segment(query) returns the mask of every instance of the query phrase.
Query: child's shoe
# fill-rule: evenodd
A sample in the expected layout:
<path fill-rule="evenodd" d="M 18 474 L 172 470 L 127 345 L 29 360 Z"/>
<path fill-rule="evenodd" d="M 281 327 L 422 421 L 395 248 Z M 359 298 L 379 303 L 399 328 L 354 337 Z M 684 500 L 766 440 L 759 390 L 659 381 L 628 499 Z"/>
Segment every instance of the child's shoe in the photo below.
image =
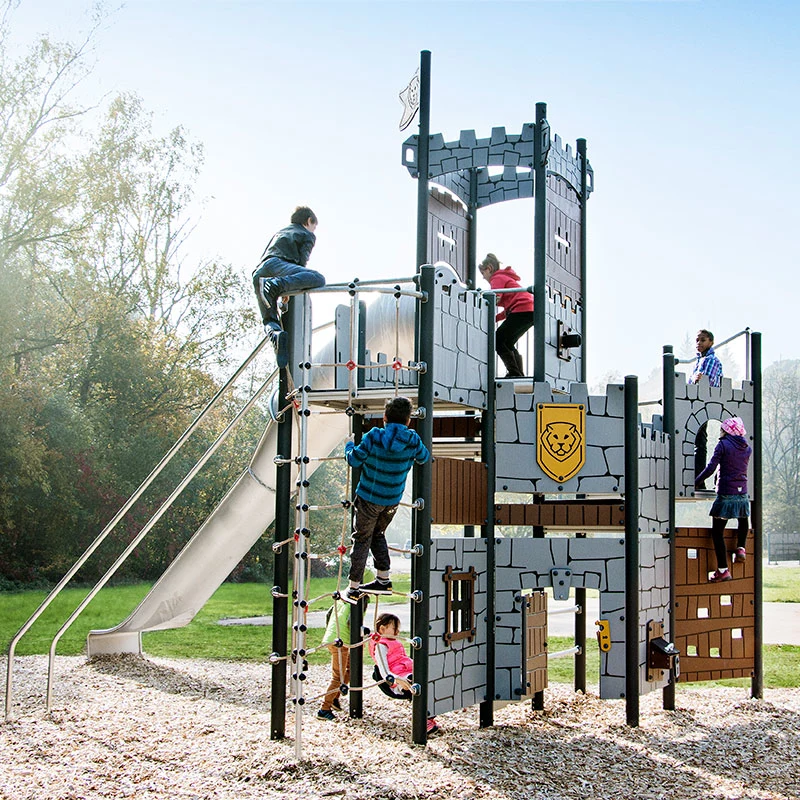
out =
<path fill-rule="evenodd" d="M 734 562 L 742 562 L 746 561 L 746 551 L 744 547 L 739 547 L 735 550 L 734 557 Z"/>
<path fill-rule="evenodd" d="M 356 588 L 351 587 L 346 590 L 342 596 L 342 599 L 352 604 L 356 603 L 363 595 L 360 587 Z"/>
<path fill-rule="evenodd" d="M 271 279 L 263 278 L 259 278 L 259 293 L 262 300 L 266 307 L 271 310 L 276 311 L 278 307 L 278 300 L 280 292 Z"/>
<path fill-rule="evenodd" d="M 428 718 L 426 726 L 426 732 L 428 736 L 435 734 L 440 732 L 440 729 L 435 719 L 436 718 Z"/>
<path fill-rule="evenodd" d="M 719 582 L 723 582 L 732 580 L 732 577 L 728 569 L 721 570 L 717 569 L 714 574 L 710 577 L 709 582 L 715 583 Z"/>
<path fill-rule="evenodd" d="M 358 587 L 360 592 L 366 592 L 383 595 L 392 595 L 392 582 L 389 580 L 376 579 L 367 584 L 363 584 Z"/>
<path fill-rule="evenodd" d="M 332 710 L 324 709 L 320 709 L 317 713 L 317 718 L 327 720 L 335 720 L 335 716 Z"/>

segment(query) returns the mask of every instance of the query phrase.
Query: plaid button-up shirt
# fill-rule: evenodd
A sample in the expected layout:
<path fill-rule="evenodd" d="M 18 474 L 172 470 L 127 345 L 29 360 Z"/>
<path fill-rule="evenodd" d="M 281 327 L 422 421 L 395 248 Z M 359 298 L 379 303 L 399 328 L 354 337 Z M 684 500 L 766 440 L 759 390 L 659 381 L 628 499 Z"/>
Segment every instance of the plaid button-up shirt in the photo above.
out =
<path fill-rule="evenodd" d="M 703 354 L 698 353 L 696 362 L 692 372 L 689 377 L 688 383 L 697 383 L 702 375 L 707 375 L 710 387 L 719 387 L 723 376 L 723 371 L 721 362 L 715 353 L 713 346 Z"/>

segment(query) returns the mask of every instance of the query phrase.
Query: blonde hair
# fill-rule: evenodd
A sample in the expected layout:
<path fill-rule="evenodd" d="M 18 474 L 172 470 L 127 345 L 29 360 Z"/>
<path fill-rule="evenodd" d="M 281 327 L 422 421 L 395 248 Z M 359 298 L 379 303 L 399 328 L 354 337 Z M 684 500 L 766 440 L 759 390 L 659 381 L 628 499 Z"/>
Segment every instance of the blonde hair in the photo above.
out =
<path fill-rule="evenodd" d="M 482 261 L 479 266 L 479 269 L 486 267 L 490 267 L 492 272 L 497 271 L 500 267 L 500 263 L 498 259 L 495 254 L 491 253 L 487 253 L 486 257 Z"/>

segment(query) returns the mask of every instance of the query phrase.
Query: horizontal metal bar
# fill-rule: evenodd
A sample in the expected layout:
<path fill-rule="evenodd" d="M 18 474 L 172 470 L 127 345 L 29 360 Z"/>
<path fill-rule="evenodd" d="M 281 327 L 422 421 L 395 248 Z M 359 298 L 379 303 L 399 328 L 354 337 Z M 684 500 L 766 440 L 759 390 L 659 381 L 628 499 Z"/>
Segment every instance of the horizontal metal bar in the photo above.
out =
<path fill-rule="evenodd" d="M 582 651 L 579 646 L 575 646 L 564 650 L 547 654 L 548 660 L 572 655 L 581 653 Z"/>

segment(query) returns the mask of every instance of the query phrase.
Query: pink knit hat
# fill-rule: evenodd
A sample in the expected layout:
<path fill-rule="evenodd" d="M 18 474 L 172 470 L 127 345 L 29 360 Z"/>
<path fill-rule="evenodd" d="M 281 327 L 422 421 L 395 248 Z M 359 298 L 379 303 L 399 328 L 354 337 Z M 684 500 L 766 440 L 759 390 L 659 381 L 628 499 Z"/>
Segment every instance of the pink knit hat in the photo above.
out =
<path fill-rule="evenodd" d="M 724 420 L 721 424 L 721 429 L 730 435 L 745 436 L 746 432 L 742 419 L 738 417 L 733 417 Z"/>

